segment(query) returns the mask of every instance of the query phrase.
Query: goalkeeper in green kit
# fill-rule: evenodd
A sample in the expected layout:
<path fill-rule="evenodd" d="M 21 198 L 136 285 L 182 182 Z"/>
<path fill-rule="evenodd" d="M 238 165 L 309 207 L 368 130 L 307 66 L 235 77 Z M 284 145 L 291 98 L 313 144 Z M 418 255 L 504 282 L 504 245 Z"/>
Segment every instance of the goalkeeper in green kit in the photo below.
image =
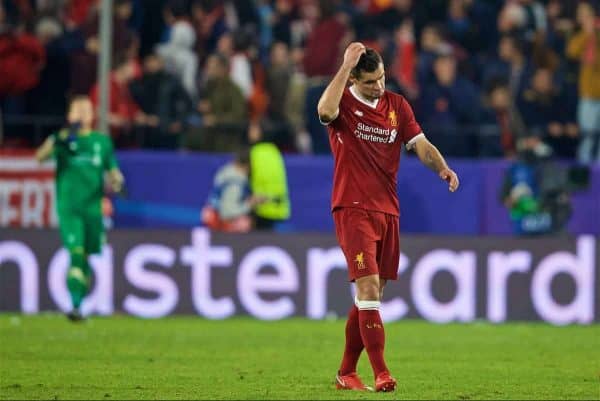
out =
<path fill-rule="evenodd" d="M 106 173 L 111 189 L 115 192 L 120 192 L 123 186 L 124 180 L 116 162 L 111 137 L 93 130 L 94 116 L 93 107 L 89 98 L 85 96 L 78 96 L 71 101 L 67 118 L 69 127 L 49 136 L 36 152 L 36 158 L 40 161 L 53 157 L 56 162 L 56 200 L 61 239 L 70 256 L 70 265 L 66 279 L 72 302 L 73 308 L 67 315 L 71 321 L 78 321 L 83 319 L 80 309 L 81 302 L 88 293 L 92 274 L 88 258 L 92 254 L 100 253 L 105 237 L 101 209 L 101 202 L 104 192 L 104 178 Z"/>

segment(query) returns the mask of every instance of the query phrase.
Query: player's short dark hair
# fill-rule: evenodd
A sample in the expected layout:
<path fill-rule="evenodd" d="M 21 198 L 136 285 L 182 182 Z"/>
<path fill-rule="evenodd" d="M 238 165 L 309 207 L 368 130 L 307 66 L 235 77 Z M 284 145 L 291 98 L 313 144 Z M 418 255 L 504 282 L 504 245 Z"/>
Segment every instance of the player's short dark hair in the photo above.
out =
<path fill-rule="evenodd" d="M 379 65 L 383 63 L 382 57 L 380 55 L 377 51 L 371 48 L 367 48 L 365 53 L 361 55 L 358 64 L 352 69 L 351 74 L 353 77 L 359 79 L 363 71 L 368 73 L 376 71 Z"/>
<path fill-rule="evenodd" d="M 234 157 L 235 162 L 241 165 L 245 166 L 249 166 L 250 164 L 250 151 L 248 147 L 242 147 L 235 152 Z"/>

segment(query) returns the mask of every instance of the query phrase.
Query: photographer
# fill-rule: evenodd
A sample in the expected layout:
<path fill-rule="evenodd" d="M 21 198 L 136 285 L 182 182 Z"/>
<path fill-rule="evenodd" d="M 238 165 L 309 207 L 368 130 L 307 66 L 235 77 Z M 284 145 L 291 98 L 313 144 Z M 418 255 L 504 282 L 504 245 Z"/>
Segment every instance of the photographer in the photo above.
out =
<path fill-rule="evenodd" d="M 228 232 L 249 232 L 255 225 L 252 214 L 254 208 L 267 200 L 264 196 L 252 195 L 249 184 L 250 154 L 248 150 L 244 149 L 236 153 L 234 160 L 221 167 L 215 175 L 214 182 L 207 204 L 201 211 L 201 220 L 206 226 L 214 230 Z"/>
<path fill-rule="evenodd" d="M 586 187 L 585 178 L 575 177 L 575 173 L 580 176 L 581 168 L 563 166 L 550 161 L 551 149 L 536 137 L 532 136 L 521 140 L 518 145 L 519 157 L 506 171 L 501 192 L 501 200 L 509 211 L 514 233 L 520 235 L 531 235 L 557 233 L 564 232 L 566 226 L 572 213 L 571 194 L 574 190 Z"/>

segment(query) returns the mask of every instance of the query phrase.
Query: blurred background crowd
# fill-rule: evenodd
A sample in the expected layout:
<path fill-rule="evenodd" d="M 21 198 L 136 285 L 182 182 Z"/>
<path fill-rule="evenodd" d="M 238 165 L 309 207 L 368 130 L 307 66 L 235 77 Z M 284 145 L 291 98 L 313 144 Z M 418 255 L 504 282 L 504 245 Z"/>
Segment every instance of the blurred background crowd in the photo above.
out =
<path fill-rule="evenodd" d="M 600 34 L 599 3 L 587 0 L 132 0 L 114 0 L 110 114 L 110 132 L 118 148 L 188 149 L 210 152 L 231 152 L 248 142 L 249 124 L 260 125 L 262 135 L 286 153 L 329 153 L 328 138 L 316 115 L 316 103 L 338 66 L 347 43 L 358 40 L 382 53 L 386 66 L 386 87 L 407 97 L 427 135 L 447 156 L 511 158 L 524 148 L 536 149 L 536 153 L 588 163 L 600 159 Z M 0 0 L 0 95 L 3 147 L 36 147 L 47 134 L 62 125 L 69 96 L 88 93 L 97 102 L 97 57 L 99 49 L 98 0 Z"/>

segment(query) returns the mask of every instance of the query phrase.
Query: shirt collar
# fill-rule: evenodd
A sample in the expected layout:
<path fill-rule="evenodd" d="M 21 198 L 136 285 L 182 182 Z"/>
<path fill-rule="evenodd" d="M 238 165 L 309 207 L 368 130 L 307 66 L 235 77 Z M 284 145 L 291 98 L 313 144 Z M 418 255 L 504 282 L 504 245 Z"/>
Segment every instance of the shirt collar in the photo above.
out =
<path fill-rule="evenodd" d="M 349 87 L 349 89 L 350 93 L 359 101 L 364 104 L 374 109 L 376 108 L 378 103 L 379 99 L 376 99 L 372 102 L 369 101 L 362 98 L 356 91 L 356 90 L 353 85 Z"/>

